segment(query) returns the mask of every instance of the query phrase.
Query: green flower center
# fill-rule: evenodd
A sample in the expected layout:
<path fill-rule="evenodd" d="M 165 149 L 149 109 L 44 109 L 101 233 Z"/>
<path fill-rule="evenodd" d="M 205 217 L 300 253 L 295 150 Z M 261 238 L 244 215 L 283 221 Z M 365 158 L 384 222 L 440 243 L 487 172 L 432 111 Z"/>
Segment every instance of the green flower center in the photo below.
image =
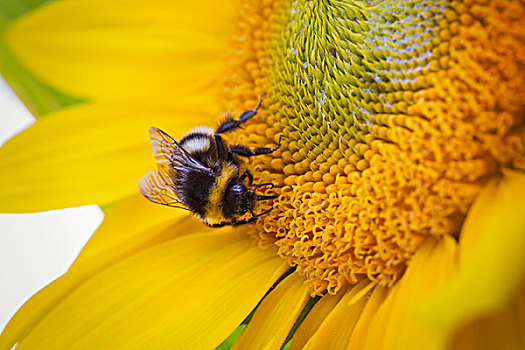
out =
<path fill-rule="evenodd" d="M 224 99 L 227 110 L 238 112 L 255 106 L 259 93 L 266 93 L 259 116 L 234 135 L 238 142 L 252 146 L 274 145 L 283 134 L 282 148 L 268 156 L 254 158 L 249 165 L 259 182 L 274 182 L 280 189 L 280 197 L 272 203 L 275 209 L 256 224 L 256 233 L 262 244 L 277 244 L 280 255 L 305 276 L 313 294 L 334 293 L 347 283 L 356 283 L 366 278 L 388 287 L 395 283 L 422 242 L 429 236 L 458 235 L 465 215 L 482 186 L 503 167 L 524 167 L 523 121 L 525 42 L 524 5 L 502 1 L 484 3 L 473 1 L 370 1 L 299 0 L 295 1 L 250 1 L 241 9 L 238 32 L 225 80 Z M 272 204 L 263 204 L 262 211 Z"/>

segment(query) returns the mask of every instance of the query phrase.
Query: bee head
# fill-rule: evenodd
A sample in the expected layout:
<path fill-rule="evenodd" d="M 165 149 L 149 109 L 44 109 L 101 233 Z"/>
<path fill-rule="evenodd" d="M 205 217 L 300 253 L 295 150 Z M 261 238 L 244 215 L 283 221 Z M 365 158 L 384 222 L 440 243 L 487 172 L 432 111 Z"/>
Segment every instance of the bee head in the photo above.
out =
<path fill-rule="evenodd" d="M 223 206 L 222 210 L 225 217 L 231 219 L 236 218 L 242 215 L 253 208 L 257 199 L 257 197 L 254 191 L 250 191 L 242 182 L 236 181 L 231 184 L 226 190 L 224 195 Z"/>

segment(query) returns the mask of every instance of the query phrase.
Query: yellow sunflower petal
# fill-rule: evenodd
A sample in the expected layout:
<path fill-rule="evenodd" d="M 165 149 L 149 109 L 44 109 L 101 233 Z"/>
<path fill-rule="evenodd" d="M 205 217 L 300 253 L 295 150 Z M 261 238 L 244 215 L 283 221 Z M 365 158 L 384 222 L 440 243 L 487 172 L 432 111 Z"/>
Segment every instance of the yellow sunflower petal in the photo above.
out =
<path fill-rule="evenodd" d="M 451 237 L 446 236 L 438 240 L 427 239 L 413 258 L 404 275 L 396 285 L 392 288 L 387 297 L 376 313 L 374 317 L 370 319 L 364 348 L 369 349 L 441 349 L 444 341 L 430 326 L 418 312 L 417 308 L 423 299 L 436 290 L 446 282 L 455 269 L 456 250 L 457 244 Z"/>
<path fill-rule="evenodd" d="M 289 350 L 298 350 L 303 348 L 313 334 L 315 333 L 322 323 L 339 302 L 344 295 L 349 285 L 347 285 L 335 295 L 328 294 L 322 297 L 314 306 L 294 334 Z"/>
<path fill-rule="evenodd" d="M 347 349 L 365 349 L 366 339 L 370 325 L 378 310 L 382 305 L 388 294 L 388 288 L 377 285 L 372 292 L 360 316 L 354 329 Z"/>
<path fill-rule="evenodd" d="M 496 312 L 479 318 L 458 329 L 454 334 L 450 345 L 450 349 L 465 350 L 491 350 L 495 349 L 516 350 L 525 350 L 525 286 L 522 286 L 520 292 L 502 308 Z"/>
<path fill-rule="evenodd" d="M 476 316 L 492 312 L 503 306 L 516 295 L 525 278 L 525 255 L 523 249 L 525 242 L 525 174 L 515 171 L 505 170 L 502 179 L 496 179 L 486 186 L 472 207 L 466 220 L 461 235 L 460 247 L 467 243 L 461 250 L 460 268 L 456 277 L 436 295 L 422 306 L 423 311 L 433 323 L 435 327 L 445 334 L 450 334 L 456 326 Z"/>
<path fill-rule="evenodd" d="M 118 261 L 156 243 L 181 235 L 194 232 L 203 227 L 189 220 L 190 215 L 183 211 L 151 204 L 137 194 L 118 203 L 105 210 L 104 221 L 86 245 L 68 272 L 34 295 L 15 315 L 2 334 L 0 344 L 13 342 L 49 312 L 55 305 L 84 281 Z"/>
<path fill-rule="evenodd" d="M 57 349 L 91 349 L 95 348 L 162 349 L 175 347 L 179 349 L 208 349 L 218 345 L 229 335 L 250 312 L 268 289 L 287 267 L 275 254 L 274 250 L 261 250 L 245 232 L 228 228 L 211 232 L 188 235 L 153 246 L 125 259 L 90 278 L 67 295 L 32 329 L 18 341 L 18 349 L 50 348 Z"/>
<path fill-rule="evenodd" d="M 217 112 L 209 95 L 202 95 L 202 98 L 193 98 L 188 101 L 173 103 L 174 106 L 156 101 L 155 107 L 148 101 L 135 101 L 131 103 L 104 103 L 79 105 L 56 112 L 38 121 L 28 129 L 17 135 L 0 148 L 0 201 L 0 212 L 40 211 L 95 203 L 102 205 L 113 202 L 130 194 L 138 192 L 138 180 L 155 166 L 147 130 L 151 126 L 160 127 L 178 137 L 196 125 L 213 125 Z"/>
<path fill-rule="evenodd" d="M 262 302 L 257 309 L 248 325 L 243 332 L 235 342 L 232 349 L 280 349 L 288 334 L 309 298 L 303 277 L 296 273 L 292 273 L 283 280 Z"/>
<path fill-rule="evenodd" d="M 84 263 L 93 268 L 93 264 L 103 266 L 139 250 L 177 236 L 178 237 L 206 227 L 194 218 L 192 214 L 185 211 L 153 204 L 137 193 L 128 197 L 104 210 L 104 220 L 98 230 L 94 233 L 72 265 L 71 270 Z"/>
<path fill-rule="evenodd" d="M 367 301 L 369 292 L 374 285 L 368 281 L 364 280 L 345 293 L 343 297 L 330 313 L 323 321 L 316 331 L 307 342 L 303 349 L 346 349 L 352 336 L 353 331 Z"/>
<path fill-rule="evenodd" d="M 96 99 L 111 99 L 124 97 L 169 95 L 176 99 L 173 87 L 182 87 L 189 91 L 209 85 L 219 76 L 221 59 L 227 51 L 227 41 L 232 7 L 229 1 L 180 1 L 156 0 L 151 1 L 131 0 L 106 1 L 102 0 L 70 0 L 47 3 L 14 21 L 6 30 L 5 39 L 16 56 L 35 74 L 57 88 L 74 96 Z"/>

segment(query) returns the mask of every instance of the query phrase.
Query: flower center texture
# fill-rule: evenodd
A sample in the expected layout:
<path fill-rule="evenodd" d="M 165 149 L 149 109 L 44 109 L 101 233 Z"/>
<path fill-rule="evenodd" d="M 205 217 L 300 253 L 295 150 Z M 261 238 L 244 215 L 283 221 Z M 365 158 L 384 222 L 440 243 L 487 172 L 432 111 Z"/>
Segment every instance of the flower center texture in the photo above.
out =
<path fill-rule="evenodd" d="M 276 244 L 280 255 L 305 276 L 312 294 L 335 293 L 347 283 L 355 284 L 364 278 L 389 287 L 401 277 L 412 256 L 427 237 L 458 236 L 467 211 L 483 185 L 503 167 L 524 168 L 524 159 L 525 14 L 523 1 L 496 1 L 347 1 L 329 0 L 263 1 L 255 0 L 246 2 L 240 10 L 221 97 L 225 109 L 236 114 L 254 107 L 260 94 L 265 93 L 259 114 L 243 128 L 230 136 L 230 140 L 253 147 L 275 146 L 280 134 L 283 138 L 281 149 L 269 155 L 253 157 L 248 164 L 258 182 L 274 182 L 279 199 L 258 204 L 257 212 L 273 206 L 274 210 L 258 220 L 254 230 L 262 245 Z"/>

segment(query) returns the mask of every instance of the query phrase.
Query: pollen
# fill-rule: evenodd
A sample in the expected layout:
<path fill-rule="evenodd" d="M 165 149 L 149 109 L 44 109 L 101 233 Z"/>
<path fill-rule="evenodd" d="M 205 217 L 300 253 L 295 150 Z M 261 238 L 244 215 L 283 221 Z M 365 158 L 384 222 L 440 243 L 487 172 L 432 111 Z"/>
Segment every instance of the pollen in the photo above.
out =
<path fill-rule="evenodd" d="M 226 104 L 223 108 L 236 115 L 256 105 L 259 94 L 264 93 L 262 106 L 257 116 L 242 129 L 232 133 L 231 139 L 251 147 L 274 146 L 282 134 L 282 146 L 273 154 L 251 158 L 247 165 L 254 174 L 256 183 L 272 182 L 277 186 L 264 194 L 280 194 L 276 200 L 258 203 L 257 211 L 275 208 L 256 222 L 253 233 L 263 245 L 276 244 L 280 256 L 304 276 L 312 294 L 336 293 L 343 285 L 357 283 L 365 278 L 385 286 L 391 286 L 398 280 L 423 241 L 429 237 L 458 236 L 467 211 L 483 185 L 503 167 L 524 168 L 525 70 L 525 4 L 520 1 L 498 0 L 430 1 L 358 1 L 326 0 L 264 1 L 247 1 L 241 9 L 221 98 Z"/>

